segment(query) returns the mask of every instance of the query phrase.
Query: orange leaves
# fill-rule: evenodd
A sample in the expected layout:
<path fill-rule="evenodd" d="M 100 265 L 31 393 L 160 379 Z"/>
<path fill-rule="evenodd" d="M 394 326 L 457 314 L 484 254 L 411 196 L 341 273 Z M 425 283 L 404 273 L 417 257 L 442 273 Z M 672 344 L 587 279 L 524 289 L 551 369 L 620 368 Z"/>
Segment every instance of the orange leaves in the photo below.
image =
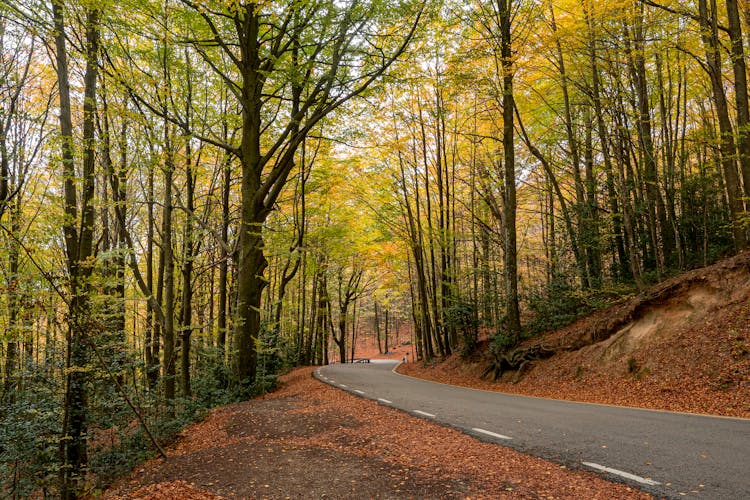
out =
<path fill-rule="evenodd" d="M 345 393 L 312 379 L 309 368 L 301 368 L 283 377 L 285 385 L 274 394 L 214 410 L 205 421 L 188 428 L 166 461 L 153 461 L 135 472 L 128 484 L 108 493 L 106 498 L 140 498 L 144 499 L 245 497 L 315 497 L 326 496 L 377 497 L 382 496 L 431 497 L 439 490 L 443 498 L 510 498 L 525 497 L 560 498 L 644 498 L 648 496 L 602 480 L 595 473 L 569 471 L 549 462 L 477 440 L 464 434 Z"/>

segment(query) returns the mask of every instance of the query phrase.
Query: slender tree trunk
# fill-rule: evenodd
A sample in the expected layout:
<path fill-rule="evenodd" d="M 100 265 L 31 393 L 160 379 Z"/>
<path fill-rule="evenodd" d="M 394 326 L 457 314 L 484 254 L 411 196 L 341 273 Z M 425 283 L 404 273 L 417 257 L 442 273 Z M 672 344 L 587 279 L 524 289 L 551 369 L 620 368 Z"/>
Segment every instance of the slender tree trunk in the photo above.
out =
<path fill-rule="evenodd" d="M 576 237 L 579 245 L 583 246 L 585 252 L 575 252 L 574 254 L 582 287 L 588 287 L 592 286 L 590 279 L 590 270 L 588 270 L 585 255 L 588 251 L 589 243 L 586 239 L 585 234 L 587 226 L 587 222 L 584 217 L 586 205 L 584 191 L 584 186 L 581 174 L 580 163 L 581 162 L 577 138 L 575 133 L 569 94 L 568 81 L 560 38 L 555 35 L 555 43 L 558 61 L 557 62 L 561 80 L 561 87 L 563 98 L 564 121 L 567 137 L 568 148 L 570 152 L 571 164 L 576 196 L 575 206 L 576 221 L 578 229 Z M 556 35 L 557 29 L 552 5 L 550 2 L 550 15 L 552 32 Z"/>
<path fill-rule="evenodd" d="M 374 326 L 375 330 L 379 354 L 383 354 L 381 335 L 380 323 L 379 314 L 379 304 L 376 300 L 374 303 Z"/>
<path fill-rule="evenodd" d="M 612 163 L 609 137 L 602 107 L 600 73 L 598 67 L 598 54 L 596 42 L 594 22 L 591 15 L 591 5 L 590 0 L 586 0 L 582 2 L 588 29 L 588 37 L 589 61 L 591 72 L 591 82 L 592 101 L 596 122 L 597 133 L 599 137 L 601 150 L 605 169 L 607 196 L 610 210 L 615 241 L 616 255 L 615 276 L 621 276 L 625 274 L 628 266 L 627 255 L 625 249 L 622 225 L 622 216 L 617 197 L 615 186 L 615 178 Z"/>
<path fill-rule="evenodd" d="M 230 256 L 228 251 L 229 245 L 228 237 L 229 229 L 231 178 L 231 162 L 228 154 L 224 165 L 222 189 L 222 212 L 221 235 L 222 244 L 220 250 L 218 304 L 217 309 L 217 327 L 218 331 L 217 342 L 223 360 L 227 354 L 225 349 L 227 332 L 228 304 L 228 278 L 229 260 Z"/>
<path fill-rule="evenodd" d="M 165 135 L 166 161 L 163 167 L 164 187 L 162 218 L 162 253 L 164 257 L 164 307 L 163 343 L 164 391 L 165 399 L 171 404 L 175 397 L 175 378 L 176 374 L 175 345 L 175 327 L 174 323 L 175 309 L 174 258 L 172 236 L 172 220 L 173 204 L 172 187 L 174 168 L 174 162 L 170 134 L 171 127 L 165 123 Z"/>
<path fill-rule="evenodd" d="M 16 390 L 18 386 L 19 336 L 18 314 L 20 309 L 19 292 L 18 287 L 20 278 L 19 273 L 20 268 L 19 264 L 20 252 L 19 244 L 14 240 L 9 240 L 8 261 L 8 278 L 6 299 L 7 303 L 8 325 L 9 333 L 5 361 L 5 375 L 2 398 L 0 398 L 0 403 L 15 403 Z M 11 203 L 11 231 L 16 235 L 20 234 L 21 202 L 21 196 L 17 195 Z"/>
<path fill-rule="evenodd" d="M 744 196 L 750 199 L 750 106 L 748 100 L 748 91 L 746 57 L 744 52 L 740 14 L 737 0 L 726 0 L 727 15 L 729 23 L 728 30 L 731 43 L 731 56 L 734 79 L 734 90 L 737 115 L 737 144 L 740 168 L 744 185 Z"/>
<path fill-rule="evenodd" d="M 386 355 L 389 351 L 389 316 L 390 318 L 389 311 L 389 307 L 386 305 L 384 313 L 384 347 Z"/>
<path fill-rule="evenodd" d="M 709 74 L 713 95 L 713 101 L 718 120 L 720 133 L 719 146 L 721 157 L 721 162 L 728 198 L 735 244 L 739 251 L 747 248 L 748 243 L 745 231 L 740 221 L 744 212 L 744 206 L 735 156 L 735 149 L 731 124 L 726 96 L 724 89 L 721 68 L 721 46 L 718 38 L 717 11 L 715 0 L 711 0 L 710 16 L 707 0 L 698 0 L 699 14 L 702 25 L 701 37 L 705 47 L 707 63 L 706 68 Z"/>
<path fill-rule="evenodd" d="M 667 222 L 662 198 L 659 189 L 659 183 L 656 158 L 652 135 L 651 106 L 648 93 L 645 54 L 645 37 L 644 32 L 642 6 L 638 5 L 635 15 L 632 41 L 633 47 L 629 51 L 629 65 L 636 92 L 638 119 L 638 133 L 640 149 L 643 157 L 644 180 L 647 205 L 648 226 L 651 236 L 651 243 L 656 261 L 656 270 L 659 275 L 663 274 L 665 269 L 665 262 L 670 261 L 674 246 L 674 237 Z M 625 40 L 630 43 L 630 32 L 626 24 L 625 29 Z"/>
<path fill-rule="evenodd" d="M 503 172 L 504 186 L 503 207 L 505 223 L 504 228 L 505 257 L 504 262 L 506 297 L 506 310 L 508 334 L 514 339 L 518 339 L 521 329 L 518 290 L 516 215 L 517 206 L 516 195 L 514 125 L 514 109 L 515 111 L 513 84 L 514 71 L 513 64 L 512 33 L 511 25 L 512 21 L 512 0 L 497 0 L 498 7 L 500 35 L 503 99 Z"/>
<path fill-rule="evenodd" d="M 146 335 L 144 348 L 147 380 L 149 389 L 154 390 L 158 381 L 159 373 L 159 328 L 155 318 L 151 301 L 147 301 L 146 326 Z M 153 165 L 149 165 L 147 177 L 147 220 L 146 265 L 146 284 L 150 293 L 154 294 L 154 273 L 153 269 L 155 224 L 154 209 L 155 200 L 154 185 L 154 170 Z M 160 304 L 160 295 L 156 299 Z"/>
<path fill-rule="evenodd" d="M 193 262 L 195 258 L 195 243 L 193 239 L 193 227 L 192 218 L 194 210 L 194 197 L 196 177 L 193 170 L 191 146 L 188 140 L 186 147 L 186 207 L 188 212 L 185 219 L 183 247 L 183 262 L 181 271 L 182 277 L 182 301 L 180 310 L 181 352 L 181 390 L 184 397 L 191 396 L 190 369 L 190 355 L 191 348 L 193 288 L 192 284 L 193 272 Z"/>
<path fill-rule="evenodd" d="M 80 201 L 78 196 L 76 184 L 77 175 L 74 163 L 73 129 L 64 12 L 63 6 L 57 2 L 52 2 L 55 33 L 56 64 L 60 109 L 59 113 L 65 220 L 63 228 L 70 286 L 65 391 L 60 449 L 62 458 L 60 494 L 63 499 L 76 498 L 82 486 L 82 474 L 87 461 L 88 374 L 85 368 L 89 359 L 88 336 L 94 333 L 94 327 L 90 317 L 89 296 L 94 244 L 94 230 L 95 162 L 96 156 L 95 129 L 99 44 L 99 26 L 100 14 L 96 9 L 85 12 L 85 40 L 86 62 L 84 78 L 83 127 L 83 150 Z"/>
<path fill-rule="evenodd" d="M 425 274 L 428 280 L 426 284 L 429 300 L 424 307 L 430 307 L 431 315 L 434 322 L 434 334 L 440 356 L 446 356 L 446 349 L 443 340 L 443 325 L 437 298 L 438 290 L 438 279 L 433 238 L 434 232 L 432 218 L 432 199 L 430 185 L 430 168 L 427 150 L 428 146 L 423 115 L 420 100 L 419 107 L 420 141 L 424 171 L 424 180 L 427 230 L 429 235 L 428 248 L 424 251 L 429 253 L 429 268 Z M 419 182 L 417 172 L 415 163 L 415 182 Z M 418 224 L 421 224 L 421 218 L 417 214 Z M 419 202 L 418 191 L 415 195 L 418 204 Z M 422 231 L 420 227 L 419 234 L 421 238 Z"/>

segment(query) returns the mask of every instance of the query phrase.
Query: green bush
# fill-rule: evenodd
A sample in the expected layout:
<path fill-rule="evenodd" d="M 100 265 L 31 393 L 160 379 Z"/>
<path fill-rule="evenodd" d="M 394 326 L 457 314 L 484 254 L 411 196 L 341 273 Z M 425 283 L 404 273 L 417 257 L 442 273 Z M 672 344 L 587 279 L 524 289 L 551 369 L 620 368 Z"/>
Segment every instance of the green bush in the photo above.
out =
<path fill-rule="evenodd" d="M 516 336 L 511 334 L 501 329 L 492 336 L 491 349 L 496 354 L 501 354 L 507 352 L 516 346 L 520 339 Z"/>
<path fill-rule="evenodd" d="M 478 341 L 478 327 L 479 325 L 476 304 L 468 302 L 457 302 L 445 310 L 445 318 L 446 326 L 456 330 L 461 340 L 461 355 L 466 358 L 473 353 L 476 349 Z"/>
<path fill-rule="evenodd" d="M 582 291 L 574 288 L 565 279 L 561 278 L 553 281 L 548 285 L 532 289 L 528 295 L 526 303 L 531 312 L 531 319 L 525 329 L 527 335 L 535 335 L 549 330 L 553 330 L 568 325 L 578 318 L 595 310 L 606 304 L 602 294 Z"/>
<path fill-rule="evenodd" d="M 16 402 L 7 403 L 0 406 L 0 498 L 27 498 L 38 492 L 47 493 L 54 490 L 60 465 L 59 458 L 60 409 L 59 400 L 54 391 L 40 386 L 31 391 L 19 392 Z"/>

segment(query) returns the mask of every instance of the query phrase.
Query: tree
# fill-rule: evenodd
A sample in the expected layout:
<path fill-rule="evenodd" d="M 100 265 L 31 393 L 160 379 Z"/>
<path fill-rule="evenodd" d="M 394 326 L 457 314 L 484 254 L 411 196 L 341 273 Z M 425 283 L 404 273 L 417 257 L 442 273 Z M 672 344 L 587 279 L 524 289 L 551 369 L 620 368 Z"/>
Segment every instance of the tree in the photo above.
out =
<path fill-rule="evenodd" d="M 483 6 L 479 22 L 492 48 L 497 77 L 501 81 L 502 133 L 502 157 L 497 163 L 502 169 L 503 188 L 502 197 L 502 215 L 506 303 L 506 320 L 509 338 L 517 339 L 521 332 L 518 286 L 518 276 L 516 218 L 517 204 L 516 193 L 515 132 L 514 120 L 515 104 L 513 83 L 515 70 L 514 37 L 514 21 L 519 5 L 511 0 L 495 0 L 488 6 Z"/>
<path fill-rule="evenodd" d="M 241 218 L 239 235 L 235 340 L 237 349 L 236 372 L 239 381 L 248 386 L 254 382 L 256 370 L 256 342 L 259 330 L 262 293 L 267 283 L 263 274 L 269 264 L 264 254 L 263 225 L 281 193 L 294 166 L 297 149 L 318 122 L 349 100 L 365 91 L 403 52 L 415 33 L 424 7 L 406 4 L 403 11 L 394 12 L 386 2 L 351 2 L 339 5 L 326 2 L 241 3 L 236 8 L 217 5 L 209 9 L 189 0 L 181 2 L 192 16 L 186 37 L 219 78 L 223 80 L 241 109 L 240 139 L 232 145 L 217 138 L 222 134 L 201 135 L 205 141 L 225 149 L 238 158 L 241 166 Z M 168 118 L 194 135 L 200 135 L 198 130 L 172 114 Z M 388 34 L 379 33 L 386 25 Z"/>
<path fill-rule="evenodd" d="M 99 29 L 100 11 L 91 8 L 85 12 L 85 43 L 86 67 L 84 76 L 83 123 L 81 170 L 80 178 L 75 167 L 73 123 L 66 32 L 65 8 L 58 2 L 52 1 L 55 32 L 55 57 L 60 107 L 61 162 L 64 191 L 65 220 L 63 226 L 70 295 L 68 323 L 69 324 L 66 387 L 61 445 L 63 466 L 61 470 L 61 497 L 75 499 L 87 460 L 87 380 L 86 367 L 89 357 L 89 337 L 96 329 L 90 320 L 89 300 L 90 286 L 89 279 L 93 269 L 95 208 L 93 202 L 95 191 L 95 160 L 96 156 L 95 129 L 99 48 Z M 78 193 L 78 181 L 81 185 L 80 199 Z"/>

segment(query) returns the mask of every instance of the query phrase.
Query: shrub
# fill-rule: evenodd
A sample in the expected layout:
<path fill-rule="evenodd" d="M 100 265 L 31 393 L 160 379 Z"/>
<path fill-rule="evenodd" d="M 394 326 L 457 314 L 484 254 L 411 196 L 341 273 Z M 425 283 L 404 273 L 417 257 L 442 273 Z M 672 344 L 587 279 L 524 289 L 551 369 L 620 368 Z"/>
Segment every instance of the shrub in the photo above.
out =
<path fill-rule="evenodd" d="M 479 324 L 478 320 L 476 304 L 469 302 L 462 302 L 458 301 L 445 310 L 445 318 L 446 326 L 450 328 L 454 328 L 459 335 L 461 342 L 461 355 L 466 358 L 473 353 L 476 349 L 478 341 L 478 328 Z"/>
<path fill-rule="evenodd" d="M 566 326 L 580 317 L 593 311 L 605 305 L 606 301 L 602 292 L 581 291 L 570 285 L 566 279 L 560 278 L 551 282 L 547 285 L 532 289 L 528 295 L 526 303 L 532 314 L 532 318 L 526 327 L 526 334 L 533 335 Z"/>

